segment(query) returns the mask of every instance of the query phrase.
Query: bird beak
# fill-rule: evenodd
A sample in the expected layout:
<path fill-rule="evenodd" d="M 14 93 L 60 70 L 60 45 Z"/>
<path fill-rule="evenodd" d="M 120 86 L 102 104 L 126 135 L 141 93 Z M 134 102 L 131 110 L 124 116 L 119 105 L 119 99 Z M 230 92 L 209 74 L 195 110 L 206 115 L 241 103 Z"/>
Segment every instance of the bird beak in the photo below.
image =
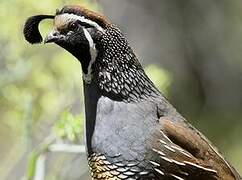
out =
<path fill-rule="evenodd" d="M 46 37 L 44 41 L 44 43 L 53 43 L 58 41 L 62 39 L 62 36 L 58 31 L 54 30 L 50 32 Z"/>

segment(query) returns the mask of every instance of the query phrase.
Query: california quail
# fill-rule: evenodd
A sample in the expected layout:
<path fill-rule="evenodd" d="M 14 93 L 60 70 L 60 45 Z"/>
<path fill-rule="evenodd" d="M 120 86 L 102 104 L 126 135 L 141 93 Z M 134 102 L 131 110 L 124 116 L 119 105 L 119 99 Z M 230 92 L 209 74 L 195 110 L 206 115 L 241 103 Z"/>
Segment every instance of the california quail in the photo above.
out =
<path fill-rule="evenodd" d="M 54 30 L 45 38 L 45 43 L 49 43 L 53 42 L 68 51 L 79 60 L 82 66 L 84 85 L 86 122 L 86 142 L 88 159 L 92 177 L 97 180 L 103 179 L 112 180 L 132 179 L 147 180 L 164 180 L 168 179 L 181 180 L 210 180 L 214 179 L 225 180 L 237 180 L 241 179 L 240 175 L 236 171 L 218 152 L 204 136 L 184 119 L 156 88 L 147 76 L 126 39 L 119 29 L 103 16 L 82 7 L 76 6 L 65 6 L 54 15 L 39 15 L 30 17 L 26 22 L 24 29 L 24 34 L 27 41 L 33 44 L 41 42 L 42 38 L 39 32 L 38 27 L 39 22 L 44 19 L 54 19 Z"/>

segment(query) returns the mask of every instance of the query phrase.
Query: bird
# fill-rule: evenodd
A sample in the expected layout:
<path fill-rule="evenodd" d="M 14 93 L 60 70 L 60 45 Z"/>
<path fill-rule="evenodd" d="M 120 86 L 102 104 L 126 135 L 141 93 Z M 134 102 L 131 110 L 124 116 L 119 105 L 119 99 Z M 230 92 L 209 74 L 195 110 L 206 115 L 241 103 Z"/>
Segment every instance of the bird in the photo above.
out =
<path fill-rule="evenodd" d="M 60 9 L 53 15 L 35 15 L 28 18 L 25 23 L 23 30 L 24 37 L 31 44 L 41 43 L 43 40 L 38 28 L 39 23 L 45 19 L 53 19 L 53 30 L 44 38 L 44 43 L 54 43 L 72 54 L 81 64 L 84 88 L 85 122 L 85 138 L 88 162 L 92 179 L 97 180 L 173 180 L 238 180 L 242 178 L 238 173 L 204 135 L 195 128 L 171 105 L 167 99 L 155 86 L 146 74 L 142 66 L 125 36 L 118 27 L 103 15 L 78 5 L 67 5 Z"/>

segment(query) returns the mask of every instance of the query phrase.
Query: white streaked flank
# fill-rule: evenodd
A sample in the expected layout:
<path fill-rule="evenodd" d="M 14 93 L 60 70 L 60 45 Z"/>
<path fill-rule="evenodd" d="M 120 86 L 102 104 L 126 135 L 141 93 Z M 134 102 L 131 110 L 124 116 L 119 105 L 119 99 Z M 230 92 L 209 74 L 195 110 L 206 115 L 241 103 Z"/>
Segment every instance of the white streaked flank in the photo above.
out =
<path fill-rule="evenodd" d="M 218 151 L 215 147 L 213 147 L 211 143 L 208 143 L 209 147 L 218 155 L 227 166 L 233 174 L 234 170 L 231 166 L 225 159 Z M 209 142 L 205 136 L 199 132 L 197 132 L 205 141 Z"/>
<path fill-rule="evenodd" d="M 185 150 L 177 146 L 173 145 L 171 145 L 172 148 L 177 150 L 179 151 L 183 151 Z"/>
<path fill-rule="evenodd" d="M 155 166 L 159 167 L 161 165 L 155 162 L 150 160 L 149 162 Z"/>
<path fill-rule="evenodd" d="M 158 141 L 163 144 L 168 144 L 163 140 L 159 139 Z"/>
<path fill-rule="evenodd" d="M 186 152 L 185 151 L 181 151 L 179 152 L 186 156 L 190 158 L 192 158 L 192 156 Z"/>
<path fill-rule="evenodd" d="M 186 156 L 190 158 L 192 158 L 192 157 L 188 152 L 181 148 L 177 146 L 172 145 L 171 147 L 174 149 L 178 150 L 179 152 Z"/>
<path fill-rule="evenodd" d="M 186 164 L 188 164 L 192 166 L 196 167 L 200 169 L 204 169 L 203 170 L 215 173 L 217 173 L 217 171 L 209 168 L 206 168 L 204 167 L 191 162 L 185 161 L 183 162 Z"/>
<path fill-rule="evenodd" d="M 171 174 L 171 176 L 178 180 L 185 180 L 185 179 L 175 175 Z"/>
<path fill-rule="evenodd" d="M 163 157 L 161 156 L 162 159 L 168 162 L 172 163 L 173 161 L 173 160 L 166 157 Z"/>
<path fill-rule="evenodd" d="M 152 150 L 162 156 L 166 156 L 165 155 L 162 151 L 157 150 L 153 148 Z"/>
<path fill-rule="evenodd" d="M 180 173 L 186 176 L 189 176 L 189 173 L 181 171 Z"/>
<path fill-rule="evenodd" d="M 181 166 L 185 166 L 187 164 L 174 160 L 172 160 L 173 162 L 174 163 Z"/>
<path fill-rule="evenodd" d="M 187 152 L 183 149 L 177 146 L 174 145 L 170 146 L 174 149 L 178 150 L 179 152 L 186 156 L 190 158 L 191 158 L 193 157 L 189 154 L 187 153 L 189 152 Z"/>
<path fill-rule="evenodd" d="M 162 175 L 164 175 L 164 173 L 160 170 L 156 168 L 154 168 L 155 171 Z"/>
<path fill-rule="evenodd" d="M 169 146 L 168 145 L 164 145 L 165 148 L 173 152 L 177 152 Z"/>
<path fill-rule="evenodd" d="M 171 143 L 172 143 L 172 142 L 165 133 L 161 130 L 160 131 L 165 138 Z"/>

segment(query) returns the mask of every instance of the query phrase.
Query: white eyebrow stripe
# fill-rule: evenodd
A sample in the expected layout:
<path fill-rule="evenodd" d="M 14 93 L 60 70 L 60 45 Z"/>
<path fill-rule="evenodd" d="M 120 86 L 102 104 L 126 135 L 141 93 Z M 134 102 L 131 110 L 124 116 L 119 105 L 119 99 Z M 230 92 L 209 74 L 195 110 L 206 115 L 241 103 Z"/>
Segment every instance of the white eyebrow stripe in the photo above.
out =
<path fill-rule="evenodd" d="M 96 29 L 102 32 L 105 30 L 99 25 L 95 22 L 91 20 L 87 19 L 83 16 L 79 16 L 74 14 L 65 13 L 57 16 L 61 16 L 59 17 L 64 16 L 61 18 L 64 18 L 70 20 L 70 19 L 73 20 L 78 20 L 82 22 L 86 23 L 96 28 L 98 28 Z"/>

